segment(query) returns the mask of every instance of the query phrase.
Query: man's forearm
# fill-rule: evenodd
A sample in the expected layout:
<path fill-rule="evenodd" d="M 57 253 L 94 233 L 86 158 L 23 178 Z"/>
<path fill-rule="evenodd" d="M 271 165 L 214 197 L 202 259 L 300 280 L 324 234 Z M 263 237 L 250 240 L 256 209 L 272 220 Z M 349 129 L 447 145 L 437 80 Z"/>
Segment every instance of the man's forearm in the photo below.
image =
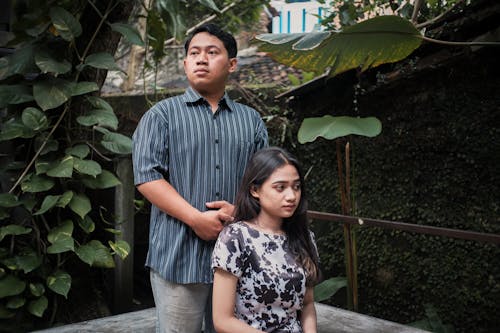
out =
<path fill-rule="evenodd" d="M 198 218 L 201 212 L 184 199 L 170 183 L 163 179 L 157 180 L 141 184 L 137 186 L 138 191 L 150 202 L 164 212 L 173 217 L 185 223 L 191 227 L 194 220 Z"/>

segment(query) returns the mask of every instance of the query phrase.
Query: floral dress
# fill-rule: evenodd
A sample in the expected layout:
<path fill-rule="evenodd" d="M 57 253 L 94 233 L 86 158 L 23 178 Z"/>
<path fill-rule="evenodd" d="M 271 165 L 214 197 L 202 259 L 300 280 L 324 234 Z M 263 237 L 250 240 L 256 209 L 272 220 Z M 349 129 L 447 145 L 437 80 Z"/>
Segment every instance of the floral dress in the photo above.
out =
<path fill-rule="evenodd" d="M 243 222 L 236 222 L 225 227 L 220 234 L 215 246 L 212 258 L 212 269 L 219 268 L 238 277 L 236 293 L 235 316 L 253 327 L 266 332 L 285 333 L 302 333 L 300 321 L 299 313 L 303 306 L 303 302 L 306 289 L 305 282 L 305 272 L 289 251 L 285 235 L 268 234 L 257 230 Z"/>

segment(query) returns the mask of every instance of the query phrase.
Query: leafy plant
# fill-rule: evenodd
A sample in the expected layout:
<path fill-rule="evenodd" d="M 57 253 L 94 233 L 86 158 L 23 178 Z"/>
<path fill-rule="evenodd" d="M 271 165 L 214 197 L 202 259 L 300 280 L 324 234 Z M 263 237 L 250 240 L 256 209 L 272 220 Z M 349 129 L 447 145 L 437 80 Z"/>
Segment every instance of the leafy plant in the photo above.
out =
<path fill-rule="evenodd" d="M 454 333 L 455 331 L 452 325 L 447 324 L 443 324 L 443 323 L 437 312 L 435 308 L 432 304 L 425 304 L 425 314 L 426 314 L 425 318 L 415 322 L 408 324 L 410 326 L 437 333 Z"/>
<path fill-rule="evenodd" d="M 114 254 L 124 259 L 131 249 L 125 241 L 113 239 L 120 233 L 104 220 L 98 202 L 92 199 L 93 194 L 120 184 L 119 180 L 109 169 L 114 158 L 131 153 L 131 139 L 117 132 L 118 120 L 110 105 L 98 96 L 99 84 L 89 79 L 96 71 L 119 70 L 111 53 L 97 50 L 95 43 L 106 25 L 133 43 L 142 43 L 137 30 L 125 24 L 108 20 L 125 5 L 118 1 L 110 1 L 97 5 L 90 1 L 41 3 L 29 1 L 12 24 L 12 38 L 6 46 L 12 49 L 12 54 L 0 59 L 0 143 L 6 153 L 1 155 L 0 234 L 0 317 L 11 321 L 2 325 L 2 329 L 13 330 L 14 326 L 35 327 L 35 317 L 55 320 L 59 302 L 69 297 L 75 273 L 79 264 L 104 268 L 114 268 Z M 80 21 L 89 9 L 98 20 L 94 26 Z"/>
<path fill-rule="evenodd" d="M 319 284 L 314 287 L 314 298 L 315 302 L 320 302 L 328 299 L 333 296 L 336 292 L 347 285 L 347 281 L 345 277 L 335 277 L 323 281 Z"/>

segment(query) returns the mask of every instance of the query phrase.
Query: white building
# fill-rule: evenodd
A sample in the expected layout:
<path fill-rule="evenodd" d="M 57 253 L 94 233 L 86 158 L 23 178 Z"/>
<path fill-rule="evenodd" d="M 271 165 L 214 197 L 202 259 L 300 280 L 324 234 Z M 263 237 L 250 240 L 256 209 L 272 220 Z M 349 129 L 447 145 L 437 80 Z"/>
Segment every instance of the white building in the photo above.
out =
<path fill-rule="evenodd" d="M 279 15 L 272 18 L 272 33 L 296 33 L 309 32 L 322 29 L 320 23 L 321 18 L 326 16 L 326 8 L 316 1 L 301 0 L 285 2 L 284 0 L 275 0 L 270 1 L 270 5 L 276 9 Z"/>

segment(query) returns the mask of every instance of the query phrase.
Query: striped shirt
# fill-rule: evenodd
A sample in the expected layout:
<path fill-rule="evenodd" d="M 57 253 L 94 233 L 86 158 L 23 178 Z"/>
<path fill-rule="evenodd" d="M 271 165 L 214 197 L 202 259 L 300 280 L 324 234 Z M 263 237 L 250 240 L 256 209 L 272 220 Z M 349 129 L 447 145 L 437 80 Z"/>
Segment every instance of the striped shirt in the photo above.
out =
<path fill-rule="evenodd" d="M 221 200 L 233 202 L 247 163 L 254 152 L 268 145 L 267 131 L 261 117 L 254 109 L 231 100 L 226 93 L 219 103 L 219 109 L 214 114 L 207 101 L 192 88 L 188 88 L 184 94 L 162 100 L 144 114 L 133 135 L 133 157 L 134 181 L 136 185 L 164 178 L 194 207 L 201 211 L 206 211 L 206 202 Z M 159 210 L 156 206 L 152 205 L 151 210 L 148 254 L 145 264 L 160 274 L 164 279 L 176 283 L 212 283 L 211 256 L 215 241 L 203 241 L 184 223 Z"/>

